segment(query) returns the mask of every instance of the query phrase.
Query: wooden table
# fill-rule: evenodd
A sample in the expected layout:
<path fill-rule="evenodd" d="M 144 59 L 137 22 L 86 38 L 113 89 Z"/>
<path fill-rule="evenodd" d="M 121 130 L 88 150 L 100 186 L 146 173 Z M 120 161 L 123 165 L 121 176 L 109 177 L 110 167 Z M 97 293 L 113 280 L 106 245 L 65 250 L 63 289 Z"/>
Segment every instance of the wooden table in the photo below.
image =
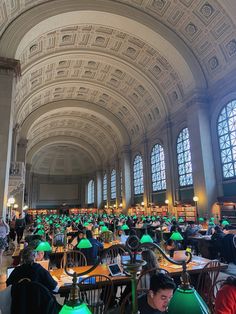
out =
<path fill-rule="evenodd" d="M 196 274 L 200 273 L 203 268 L 210 260 L 202 257 L 197 256 L 193 256 L 192 260 L 187 266 L 187 270 L 189 274 Z M 60 287 L 59 292 L 62 295 L 66 293 L 70 290 L 71 285 L 63 285 L 63 279 L 62 281 L 63 276 L 67 276 L 64 271 L 64 269 L 55 269 L 50 271 L 51 275 L 57 280 Z M 172 264 L 167 261 L 160 266 L 160 267 L 167 270 L 170 273 L 171 277 L 177 277 L 181 275 L 182 270 L 182 266 Z M 109 270 L 107 264 L 100 264 L 91 272 L 85 276 L 98 275 L 104 275 L 109 276 Z M 110 277 L 112 280 L 114 285 L 120 286 L 125 285 L 130 281 L 130 276 L 117 276 L 115 277 Z M 83 266 L 79 267 L 72 268 L 79 274 L 91 268 L 91 266 Z M 220 269 L 223 270 L 227 269 L 228 265 L 221 263 Z M 3 281 L 0 285 L 0 290 L 2 290 L 7 286 Z M 4 275 L 4 280 L 6 278 Z M 3 280 L 3 275 L 2 278 Z"/>

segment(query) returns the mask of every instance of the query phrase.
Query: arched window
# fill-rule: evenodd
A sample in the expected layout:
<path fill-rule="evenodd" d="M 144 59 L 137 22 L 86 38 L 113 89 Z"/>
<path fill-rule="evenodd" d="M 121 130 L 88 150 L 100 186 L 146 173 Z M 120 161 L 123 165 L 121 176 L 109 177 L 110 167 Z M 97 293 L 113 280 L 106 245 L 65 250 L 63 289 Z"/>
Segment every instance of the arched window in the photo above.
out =
<path fill-rule="evenodd" d="M 94 180 L 90 180 L 88 184 L 88 188 L 87 193 L 88 204 L 90 204 L 94 203 Z"/>
<path fill-rule="evenodd" d="M 190 144 L 189 133 L 188 128 L 184 128 L 179 134 L 178 138 L 177 139 L 177 159 L 178 167 L 179 183 L 180 187 L 188 186 L 193 184 L 192 169 L 190 146 Z"/>
<path fill-rule="evenodd" d="M 106 201 L 107 199 L 107 175 L 105 174 L 103 178 L 103 201 Z"/>
<path fill-rule="evenodd" d="M 143 179 L 143 164 L 141 155 L 137 155 L 134 160 L 133 167 L 134 186 L 134 195 L 138 195 L 143 193 L 144 192 Z"/>
<path fill-rule="evenodd" d="M 166 189 L 166 182 L 165 163 L 164 150 L 162 146 L 158 144 L 157 144 L 153 146 L 151 154 L 151 164 L 152 184 L 152 188 L 153 192 L 164 190 Z"/>
<path fill-rule="evenodd" d="M 115 199 L 116 197 L 116 171 L 114 168 L 111 173 L 111 199 Z"/>
<path fill-rule="evenodd" d="M 222 109 L 218 118 L 218 136 L 220 151 L 221 160 L 223 176 L 226 179 L 236 177 L 236 100 L 234 100 L 229 103 Z"/>

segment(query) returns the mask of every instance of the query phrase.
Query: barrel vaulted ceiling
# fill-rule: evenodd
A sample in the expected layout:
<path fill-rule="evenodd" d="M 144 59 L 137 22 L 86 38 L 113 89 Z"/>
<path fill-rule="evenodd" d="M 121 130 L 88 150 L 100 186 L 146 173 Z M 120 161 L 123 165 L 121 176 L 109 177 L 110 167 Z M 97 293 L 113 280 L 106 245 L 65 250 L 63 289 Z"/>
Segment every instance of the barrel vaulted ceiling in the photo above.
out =
<path fill-rule="evenodd" d="M 164 125 L 168 117 L 185 107 L 189 96 L 196 91 L 207 92 L 211 86 L 236 66 L 236 1 L 232 0 L 219 1 L 215 0 L 63 0 L 47 1 L 43 0 L 0 0 L 0 56 L 20 59 L 22 76 L 17 81 L 14 103 L 14 124 L 18 126 L 18 138 L 28 139 L 27 162 L 32 164 L 33 170 L 38 173 L 66 175 L 90 173 L 104 166 L 118 155 L 123 148 L 137 143 L 156 129 Z"/>

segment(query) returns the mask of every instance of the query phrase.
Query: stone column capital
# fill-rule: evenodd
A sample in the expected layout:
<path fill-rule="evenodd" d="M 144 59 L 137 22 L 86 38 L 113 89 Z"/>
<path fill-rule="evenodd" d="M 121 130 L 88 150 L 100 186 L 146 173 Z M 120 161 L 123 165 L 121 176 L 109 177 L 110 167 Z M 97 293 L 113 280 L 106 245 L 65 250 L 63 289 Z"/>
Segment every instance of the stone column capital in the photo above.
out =
<path fill-rule="evenodd" d="M 2 57 L 0 57 L 0 72 L 4 71 L 5 72 L 9 72 L 13 71 L 17 77 L 21 75 L 21 70 L 20 61 L 15 59 L 8 58 Z"/>

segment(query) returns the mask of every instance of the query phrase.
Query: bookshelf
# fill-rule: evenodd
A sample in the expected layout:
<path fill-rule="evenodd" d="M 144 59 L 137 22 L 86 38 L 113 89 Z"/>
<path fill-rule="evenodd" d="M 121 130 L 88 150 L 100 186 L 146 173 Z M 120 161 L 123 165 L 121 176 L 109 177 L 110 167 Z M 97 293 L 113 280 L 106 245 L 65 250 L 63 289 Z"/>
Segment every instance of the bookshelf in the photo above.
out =
<path fill-rule="evenodd" d="M 176 214 L 177 220 L 180 218 L 184 219 L 186 221 L 192 221 L 196 222 L 196 210 L 195 206 L 187 205 L 184 206 L 182 205 L 180 206 L 173 207 L 175 208 L 175 212 Z"/>

